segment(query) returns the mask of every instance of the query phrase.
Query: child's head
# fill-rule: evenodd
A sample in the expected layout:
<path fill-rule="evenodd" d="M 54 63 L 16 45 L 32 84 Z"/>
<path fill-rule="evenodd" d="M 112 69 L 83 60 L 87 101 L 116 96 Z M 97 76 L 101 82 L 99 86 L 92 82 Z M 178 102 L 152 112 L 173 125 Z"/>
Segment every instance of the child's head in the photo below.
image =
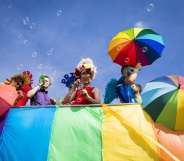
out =
<path fill-rule="evenodd" d="M 49 88 L 50 84 L 51 86 L 51 80 L 49 76 L 42 74 L 39 79 L 39 83 L 43 86 L 42 87 L 46 89 Z"/>
<path fill-rule="evenodd" d="M 121 70 L 121 74 L 126 78 L 126 82 L 127 80 L 129 84 L 133 84 L 135 81 L 138 75 L 139 70 L 141 69 L 141 65 L 139 64 L 138 63 L 135 67 L 131 65 L 122 66 Z"/>
<path fill-rule="evenodd" d="M 77 66 L 76 70 L 75 68 L 75 73 L 76 77 L 80 79 L 81 81 L 81 83 L 86 84 L 90 83 L 95 77 L 96 72 L 96 68 L 94 64 L 92 59 L 88 58 L 84 58 L 86 59 L 82 59 Z"/>
<path fill-rule="evenodd" d="M 10 84 L 16 88 L 18 90 L 20 90 L 24 82 L 23 77 L 19 74 L 12 76 L 10 80 Z"/>
<path fill-rule="evenodd" d="M 29 71 L 23 71 L 21 75 L 22 75 L 24 82 L 24 84 L 29 85 L 31 86 L 33 82 L 32 77 L 33 77 L 31 72 Z"/>

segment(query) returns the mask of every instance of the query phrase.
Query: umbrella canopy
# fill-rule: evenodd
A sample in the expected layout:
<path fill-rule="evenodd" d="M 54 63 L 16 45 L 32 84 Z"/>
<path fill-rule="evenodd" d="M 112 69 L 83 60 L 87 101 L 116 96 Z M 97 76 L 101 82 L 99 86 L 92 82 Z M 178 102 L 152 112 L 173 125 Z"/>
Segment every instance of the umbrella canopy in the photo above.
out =
<path fill-rule="evenodd" d="M 137 28 L 133 28 L 126 30 L 119 33 L 112 39 L 109 45 L 108 52 L 114 62 L 120 65 L 131 65 L 135 66 L 137 63 L 141 63 L 142 66 L 145 66 L 151 64 L 157 59 L 160 57 L 162 52 L 164 48 L 164 43 L 162 37 L 157 33 L 151 29 Z"/>
<path fill-rule="evenodd" d="M 155 124 L 155 129 L 158 142 L 168 150 L 175 156 L 182 161 L 184 160 L 184 132 L 181 132 L 173 131 L 167 128 L 162 125 L 158 124 Z M 168 161 L 173 161 L 173 159 L 169 158 L 167 154 L 166 156 L 166 153 L 161 150 L 160 149 L 160 154 L 162 157 L 163 158 Z"/>
<path fill-rule="evenodd" d="M 3 83 L 1 84 L 0 85 L 0 116 L 6 112 L 14 103 L 16 98 L 17 98 L 18 95 L 16 90 L 15 87 L 11 86 L 12 85 L 7 85 Z"/>
<path fill-rule="evenodd" d="M 169 128 L 173 130 L 179 131 L 183 131 L 184 129 L 183 119 L 184 117 L 184 77 L 180 76 L 165 76 L 158 78 L 146 84 L 145 88 L 143 89 L 142 96 L 143 100 L 144 110 L 148 112 L 156 122 L 164 125 Z"/>

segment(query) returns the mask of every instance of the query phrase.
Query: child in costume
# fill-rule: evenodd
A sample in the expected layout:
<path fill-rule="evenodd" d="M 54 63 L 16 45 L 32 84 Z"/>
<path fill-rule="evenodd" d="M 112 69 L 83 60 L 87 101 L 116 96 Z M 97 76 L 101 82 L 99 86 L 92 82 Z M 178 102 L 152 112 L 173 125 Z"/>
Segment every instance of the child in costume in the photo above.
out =
<path fill-rule="evenodd" d="M 1 106 L 0 108 L 2 108 L 1 111 L 2 113 L 0 115 L 0 134 L 1 134 L 5 121 L 6 117 L 8 112 L 11 107 L 21 107 L 26 105 L 28 101 L 27 93 L 32 87 L 31 88 L 32 82 L 32 74 L 28 71 L 24 71 L 23 73 L 12 76 L 10 79 L 6 79 L 4 82 L 4 84 L 11 86 L 13 86 L 16 90 L 18 95 L 17 98 L 13 99 L 12 102 L 14 102 L 14 103 L 10 105 L 9 103 L 2 101 L 1 102 Z M 11 95 L 11 91 L 8 91 L 10 94 Z M 10 95 L 10 99 L 12 99 L 12 98 Z"/>
<path fill-rule="evenodd" d="M 141 86 L 135 83 L 138 73 L 139 69 L 140 71 L 141 65 L 139 64 L 135 67 L 128 65 L 122 67 L 121 72 L 122 76 L 121 77 L 119 80 L 113 79 L 110 80 L 106 87 L 105 94 L 104 103 L 111 103 L 114 99 L 119 98 L 121 103 L 142 103 L 142 100 L 140 94 L 141 90 Z"/>
<path fill-rule="evenodd" d="M 49 88 L 51 84 L 51 80 L 50 80 L 49 76 L 45 75 L 41 75 L 39 79 L 39 84 L 33 88 L 33 89 L 28 92 L 28 97 L 31 99 L 30 102 L 31 105 L 52 105 L 56 104 L 56 101 L 52 99 L 48 96 L 48 88 Z"/>
<path fill-rule="evenodd" d="M 27 103 L 29 99 L 27 95 L 27 94 L 32 88 L 32 74 L 28 71 L 24 71 L 23 73 L 12 76 L 11 78 L 6 80 L 4 83 L 10 85 L 14 86 L 16 88 L 18 95 L 18 96 L 15 101 L 14 106 L 18 107 L 25 106 Z"/>
<path fill-rule="evenodd" d="M 91 81 L 94 80 L 96 72 L 96 67 L 94 66 L 93 61 L 89 58 L 85 58 L 80 61 L 75 70 L 75 79 L 74 83 L 70 84 L 68 94 L 64 97 L 63 104 L 70 104 L 74 105 L 85 104 L 99 104 L 100 102 L 100 93 L 98 89 L 92 86 L 91 85 Z"/>

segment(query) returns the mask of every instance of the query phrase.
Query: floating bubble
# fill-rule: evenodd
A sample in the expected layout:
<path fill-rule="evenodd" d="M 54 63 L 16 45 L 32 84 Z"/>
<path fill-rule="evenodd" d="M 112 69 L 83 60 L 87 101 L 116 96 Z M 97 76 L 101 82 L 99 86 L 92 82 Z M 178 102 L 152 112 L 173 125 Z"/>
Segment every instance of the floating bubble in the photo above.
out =
<path fill-rule="evenodd" d="M 48 56 L 52 56 L 54 53 L 54 48 L 50 48 L 47 53 Z"/>
<path fill-rule="evenodd" d="M 22 22 L 24 26 L 25 26 L 29 27 L 27 28 L 31 30 L 35 28 L 36 27 L 36 23 L 30 21 L 32 20 L 28 17 L 24 17 L 26 18 L 23 18 Z"/>
<path fill-rule="evenodd" d="M 29 27 L 32 31 L 33 27 L 31 24 Z"/>
<path fill-rule="evenodd" d="M 22 21 L 23 23 L 23 25 L 28 25 L 29 21 L 30 23 L 30 18 L 26 16 Z"/>
<path fill-rule="evenodd" d="M 36 67 L 40 70 L 43 69 L 43 64 L 40 64 Z"/>
<path fill-rule="evenodd" d="M 147 7 L 146 10 L 147 12 L 151 12 L 154 8 L 155 7 L 154 3 L 150 3 Z"/>
<path fill-rule="evenodd" d="M 29 26 L 30 31 L 31 30 L 35 28 L 36 27 L 36 23 L 31 23 Z"/>
<path fill-rule="evenodd" d="M 18 63 L 17 68 L 18 71 L 23 70 L 21 69 L 25 66 L 23 64 L 19 64 Z"/>
<path fill-rule="evenodd" d="M 32 58 L 36 58 L 38 56 L 38 52 L 36 51 L 35 50 L 32 54 Z"/>
<path fill-rule="evenodd" d="M 143 21 L 139 21 L 137 22 L 136 22 L 134 26 L 136 27 L 140 27 L 141 28 L 145 27 L 145 25 Z"/>
<path fill-rule="evenodd" d="M 25 39 L 23 42 L 24 45 L 28 44 L 29 41 Z"/>
<path fill-rule="evenodd" d="M 61 16 L 62 14 L 62 10 L 58 10 L 56 14 L 57 16 Z"/>

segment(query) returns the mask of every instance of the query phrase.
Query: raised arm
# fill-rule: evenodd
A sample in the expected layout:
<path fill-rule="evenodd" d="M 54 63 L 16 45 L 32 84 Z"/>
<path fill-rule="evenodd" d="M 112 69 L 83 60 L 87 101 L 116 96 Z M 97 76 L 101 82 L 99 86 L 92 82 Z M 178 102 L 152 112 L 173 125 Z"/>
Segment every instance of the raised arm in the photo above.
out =
<path fill-rule="evenodd" d="M 71 87 L 70 87 L 68 92 L 64 98 L 62 102 L 62 104 L 70 104 L 73 99 L 75 98 L 77 89 L 80 83 L 80 82 L 79 78 L 78 81 L 77 79 Z"/>
<path fill-rule="evenodd" d="M 27 97 L 29 98 L 33 97 L 36 93 L 39 89 L 40 91 L 40 86 L 38 85 L 36 86 L 32 89 L 29 91 L 28 90 Z"/>

